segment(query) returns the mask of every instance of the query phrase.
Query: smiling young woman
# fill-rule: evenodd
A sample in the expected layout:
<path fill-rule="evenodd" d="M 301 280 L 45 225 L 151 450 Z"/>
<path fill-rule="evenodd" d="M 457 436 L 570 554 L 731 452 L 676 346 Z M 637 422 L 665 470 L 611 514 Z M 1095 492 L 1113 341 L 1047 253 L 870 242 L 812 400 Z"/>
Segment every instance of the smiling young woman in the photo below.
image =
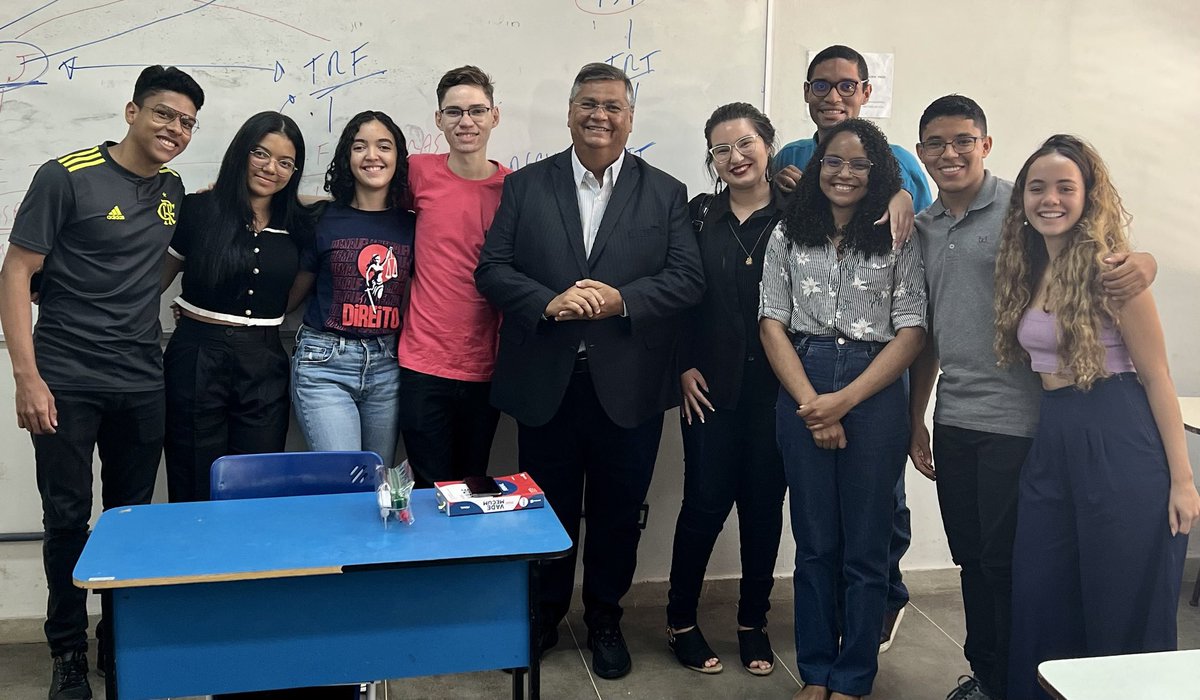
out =
<path fill-rule="evenodd" d="M 680 382 L 682 394 L 681 421 L 685 461 L 684 498 L 675 530 L 667 611 L 669 643 L 681 665 L 703 673 L 719 673 L 723 667 L 696 625 L 696 611 L 707 562 L 733 505 L 737 504 L 743 566 L 738 614 L 738 637 L 742 664 L 754 676 L 772 672 L 774 654 L 765 627 L 782 524 L 782 506 L 786 485 L 776 444 L 774 406 L 779 385 L 766 360 L 758 335 L 757 304 L 766 240 L 783 215 L 784 196 L 772 193 L 767 175 L 776 131 L 766 116 L 747 102 L 718 106 L 705 125 L 706 160 L 720 191 L 695 197 L 690 206 L 707 284 L 700 304 L 691 310 L 679 351 Z"/>
<path fill-rule="evenodd" d="M 899 377 L 923 347 L 926 321 L 925 279 L 919 253 L 911 240 L 894 252 L 888 228 L 874 225 L 900 187 L 899 166 L 881 131 L 867 121 L 849 118 L 828 131 L 806 168 L 780 226 L 771 237 L 764 265 L 759 313 L 762 343 L 780 385 L 776 409 L 776 430 L 790 496 L 792 528 L 796 542 L 795 597 L 795 632 L 798 668 L 805 685 L 796 697 L 811 700 L 856 698 L 871 693 L 886 606 L 894 491 L 906 460 L 909 437 L 905 390 Z"/>
<path fill-rule="evenodd" d="M 181 314 L 164 356 L 167 408 L 166 458 L 169 496 L 172 501 L 208 500 L 209 472 L 212 462 L 222 455 L 283 451 L 289 419 L 287 356 L 278 336 L 298 269 L 300 252 L 312 236 L 311 214 L 296 198 L 305 158 L 304 140 L 294 120 L 276 112 L 264 112 L 251 117 L 235 135 L 226 151 L 212 191 L 186 196 L 163 268 L 162 290 L 183 270 L 182 292 L 175 300 Z"/>
<path fill-rule="evenodd" d="M 300 427 L 311 450 L 374 450 L 391 466 L 398 440 L 400 375 L 397 352 L 402 302 L 412 269 L 415 216 L 403 206 L 407 190 L 407 149 L 405 136 L 386 113 L 368 110 L 355 115 L 343 130 L 325 177 L 325 188 L 335 199 L 324 207 L 317 224 L 314 246 L 303 253 L 297 286 L 300 298 L 315 286 L 316 292 L 308 303 L 292 360 L 292 395 Z"/>
<path fill-rule="evenodd" d="M 1028 366 L 1041 377 L 1043 389 L 1037 432 L 1020 474 L 1017 528 L 1013 559 L 1013 618 L 1009 684 L 1009 697 L 1048 698 L 1037 682 L 1037 665 L 1046 659 L 1163 651 L 1176 649 L 1176 611 L 1189 530 L 1200 516 L 1200 498 L 1194 485 L 1175 388 L 1168 369 L 1162 327 L 1149 289 L 1121 303 L 1113 301 L 1096 281 L 1109 255 L 1129 251 L 1128 215 L 1097 151 L 1075 136 L 1055 135 L 1029 158 L 1015 181 L 996 264 L 996 353 L 1002 365 Z"/>

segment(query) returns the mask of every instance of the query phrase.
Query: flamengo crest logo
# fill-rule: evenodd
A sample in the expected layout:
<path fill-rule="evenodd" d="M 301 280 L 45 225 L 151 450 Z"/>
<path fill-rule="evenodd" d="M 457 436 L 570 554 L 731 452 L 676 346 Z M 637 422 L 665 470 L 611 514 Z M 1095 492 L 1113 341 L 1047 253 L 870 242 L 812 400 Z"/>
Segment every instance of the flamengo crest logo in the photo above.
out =
<path fill-rule="evenodd" d="M 166 226 L 172 226 L 176 224 L 175 209 L 175 204 L 168 199 L 164 192 L 157 209 L 157 214 Z"/>

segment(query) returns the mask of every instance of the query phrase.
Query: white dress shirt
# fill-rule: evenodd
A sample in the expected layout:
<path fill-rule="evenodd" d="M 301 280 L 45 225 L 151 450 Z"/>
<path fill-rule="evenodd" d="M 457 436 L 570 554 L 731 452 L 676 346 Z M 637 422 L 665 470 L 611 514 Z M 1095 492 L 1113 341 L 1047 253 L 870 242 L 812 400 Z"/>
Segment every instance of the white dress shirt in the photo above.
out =
<path fill-rule="evenodd" d="M 589 257 L 605 212 L 621 170 L 626 151 L 622 149 L 617 159 L 603 172 L 603 181 L 597 181 L 596 176 L 581 163 L 574 148 L 572 148 L 571 157 L 574 179 L 582 229 L 585 257 Z M 579 347 L 580 354 L 585 351 L 585 344 L 582 340 Z M 626 310 L 622 304 L 621 317 L 627 316 Z"/>
<path fill-rule="evenodd" d="M 625 155 L 623 148 L 618 158 L 603 172 L 603 181 L 597 181 L 596 176 L 582 164 L 573 147 L 571 157 L 584 241 L 585 256 L 589 256 L 605 211 L 620 173 Z"/>

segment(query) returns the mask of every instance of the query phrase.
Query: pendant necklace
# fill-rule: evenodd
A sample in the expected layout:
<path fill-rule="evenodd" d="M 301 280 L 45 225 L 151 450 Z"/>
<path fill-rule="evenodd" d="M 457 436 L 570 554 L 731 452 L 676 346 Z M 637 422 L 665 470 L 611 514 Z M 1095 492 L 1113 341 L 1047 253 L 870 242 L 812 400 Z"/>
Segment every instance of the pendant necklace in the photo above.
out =
<path fill-rule="evenodd" d="M 743 263 L 747 266 L 753 265 L 753 254 L 766 231 L 773 227 L 775 217 L 771 217 L 766 225 L 758 235 L 752 247 L 748 250 L 743 245 L 732 222 L 727 220 L 730 229 L 733 236 L 739 247 L 747 255 Z"/>

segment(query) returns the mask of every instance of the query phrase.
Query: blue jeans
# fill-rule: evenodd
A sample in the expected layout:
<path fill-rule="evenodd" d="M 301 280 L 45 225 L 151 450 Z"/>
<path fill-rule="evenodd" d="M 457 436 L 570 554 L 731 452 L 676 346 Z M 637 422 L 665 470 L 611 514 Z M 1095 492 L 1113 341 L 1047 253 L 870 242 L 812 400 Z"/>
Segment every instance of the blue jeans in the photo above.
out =
<path fill-rule="evenodd" d="M 388 466 L 393 464 L 398 437 L 400 369 L 396 357 L 397 338 L 395 334 L 363 339 L 346 338 L 335 334 L 301 327 L 292 361 L 292 399 L 298 421 L 311 451 L 366 450 L 377 452 Z"/>
<path fill-rule="evenodd" d="M 879 640 L 888 592 L 889 556 L 896 486 L 906 460 L 909 437 L 905 392 L 899 379 L 852 409 L 841 421 L 848 446 L 833 450 L 819 448 L 796 412 L 797 402 L 782 388 L 777 405 L 777 434 L 790 494 L 791 522 L 796 545 L 795 594 L 795 628 L 798 668 L 804 682 L 851 695 L 869 695 L 876 674 Z M 794 344 L 810 382 L 819 394 L 841 390 L 863 372 L 884 346 L 834 337 L 798 336 Z"/>

